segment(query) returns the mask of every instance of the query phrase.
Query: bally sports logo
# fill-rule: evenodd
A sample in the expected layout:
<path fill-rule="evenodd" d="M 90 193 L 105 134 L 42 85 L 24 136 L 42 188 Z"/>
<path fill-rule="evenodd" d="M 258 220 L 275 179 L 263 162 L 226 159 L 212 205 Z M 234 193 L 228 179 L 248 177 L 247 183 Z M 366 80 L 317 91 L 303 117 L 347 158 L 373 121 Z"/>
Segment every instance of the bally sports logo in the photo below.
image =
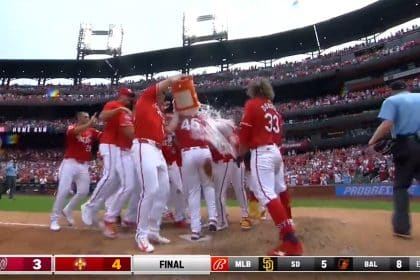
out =
<path fill-rule="evenodd" d="M 228 271 L 229 269 L 229 264 L 228 257 L 211 257 L 211 271 Z"/>

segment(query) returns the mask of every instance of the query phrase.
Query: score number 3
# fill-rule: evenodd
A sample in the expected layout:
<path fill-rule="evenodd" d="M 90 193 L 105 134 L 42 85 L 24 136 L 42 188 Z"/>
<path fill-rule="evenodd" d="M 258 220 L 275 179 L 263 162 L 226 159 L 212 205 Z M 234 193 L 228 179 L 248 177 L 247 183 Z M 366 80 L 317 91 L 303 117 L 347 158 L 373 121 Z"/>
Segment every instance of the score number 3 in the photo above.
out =
<path fill-rule="evenodd" d="M 123 267 L 121 265 L 120 259 L 115 259 L 115 260 L 112 265 L 112 269 L 113 268 L 117 270 L 119 270 Z"/>
<path fill-rule="evenodd" d="M 268 125 L 265 125 L 265 128 L 268 132 L 273 133 L 271 132 L 278 133 L 280 132 L 279 119 L 278 115 L 269 113 L 264 114 L 264 118 L 268 121 Z"/>
<path fill-rule="evenodd" d="M 32 269 L 34 270 L 38 270 L 42 269 L 42 265 L 41 265 L 42 263 L 40 259 L 33 259 L 33 265 Z"/>

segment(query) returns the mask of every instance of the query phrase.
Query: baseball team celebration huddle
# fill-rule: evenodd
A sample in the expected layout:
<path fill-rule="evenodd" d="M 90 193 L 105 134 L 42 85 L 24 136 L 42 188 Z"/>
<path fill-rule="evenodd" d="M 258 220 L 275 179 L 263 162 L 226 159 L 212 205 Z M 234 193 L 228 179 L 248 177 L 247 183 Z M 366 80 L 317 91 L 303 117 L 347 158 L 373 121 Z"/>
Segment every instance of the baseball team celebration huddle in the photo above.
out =
<path fill-rule="evenodd" d="M 228 230 L 229 226 L 240 226 L 242 230 L 251 230 L 253 226 L 252 217 L 261 215 L 260 211 L 268 211 L 279 233 L 279 245 L 268 251 L 267 255 L 303 255 L 302 242 L 297 238 L 290 208 L 290 201 L 285 182 L 283 161 L 280 149 L 282 138 L 282 117 L 272 102 L 275 94 L 269 81 L 265 79 L 251 80 L 247 88 L 248 100 L 245 105 L 240 123 L 223 118 L 201 105 L 191 76 L 178 75 L 159 82 L 136 94 L 131 89 L 124 87 L 119 89 L 117 99 L 106 103 L 101 112 L 91 116 L 86 112 L 77 112 L 76 122 L 67 128 L 64 158 L 59 169 L 59 183 L 51 215 L 50 230 L 60 231 L 61 215 L 69 225 L 74 225 L 73 212 L 88 194 L 90 182 L 88 163 L 93 159 L 92 146 L 99 141 L 98 157 L 102 163 L 102 176 L 90 197 L 81 207 L 81 219 L 85 225 L 101 227 L 104 236 L 111 239 L 118 238 L 119 226 L 135 230 L 134 238 L 140 251 L 150 253 L 160 249 L 154 246 L 172 243 L 161 229 L 162 218 L 170 216 L 176 227 L 190 229 L 190 240 L 199 242 L 209 232 L 217 237 L 217 231 Z M 231 184 L 240 206 L 242 217 L 240 221 L 229 221 L 225 195 Z M 207 215 L 205 224 L 201 209 L 202 194 L 206 203 Z M 93 128 L 98 119 L 105 123 L 103 132 Z M 66 206 L 65 203 L 74 183 L 77 189 Z M 104 208 L 103 218 L 98 214 Z"/>

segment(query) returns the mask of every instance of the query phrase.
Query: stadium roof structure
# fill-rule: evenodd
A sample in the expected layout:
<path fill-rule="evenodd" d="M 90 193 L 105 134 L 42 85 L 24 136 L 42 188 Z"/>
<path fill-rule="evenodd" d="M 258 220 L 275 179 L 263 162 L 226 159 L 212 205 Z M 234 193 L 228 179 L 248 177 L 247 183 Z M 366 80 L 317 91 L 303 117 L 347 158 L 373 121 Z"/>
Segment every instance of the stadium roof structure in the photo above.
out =
<path fill-rule="evenodd" d="M 220 65 L 225 62 L 231 64 L 254 61 L 260 61 L 317 51 L 318 47 L 313 25 L 265 36 L 209 43 L 184 47 L 173 48 L 126 55 L 114 58 L 95 60 L 0 60 L 0 79 L 11 78 L 35 78 L 39 79 L 52 78 L 100 78 L 123 77 L 135 75 L 143 75 L 168 71 Z M 315 24 L 321 48 L 326 49 L 330 47 L 376 34 L 420 16 L 420 0 L 381 0 L 358 10 Z"/>

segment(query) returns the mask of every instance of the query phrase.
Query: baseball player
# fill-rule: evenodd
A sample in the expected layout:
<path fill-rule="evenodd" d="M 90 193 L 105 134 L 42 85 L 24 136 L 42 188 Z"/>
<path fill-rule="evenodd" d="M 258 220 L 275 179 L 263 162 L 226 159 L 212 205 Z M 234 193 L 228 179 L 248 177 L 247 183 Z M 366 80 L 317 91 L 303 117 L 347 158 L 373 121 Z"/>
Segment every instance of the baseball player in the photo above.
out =
<path fill-rule="evenodd" d="M 136 182 L 137 177 L 135 174 L 135 169 L 131 149 L 134 136 L 134 128 L 132 119 L 132 115 L 126 112 L 121 112 L 119 116 L 120 120 L 119 121 L 120 128 L 117 135 L 117 145 L 120 149 L 121 163 L 122 167 L 121 171 L 120 182 L 121 187 L 111 198 L 110 205 L 106 208 L 106 212 L 104 218 L 104 224 L 105 226 L 103 232 L 104 236 L 112 239 L 117 237 L 117 226 L 116 228 L 117 217 L 119 217 L 125 202 L 128 201 L 129 197 L 133 195 L 137 180 Z M 126 224 L 131 222 L 127 221 Z"/>
<path fill-rule="evenodd" d="M 231 169 L 231 174 L 230 181 L 234 190 L 236 199 L 238 200 L 241 210 L 241 214 L 242 218 L 240 224 L 242 230 L 247 230 L 252 228 L 252 223 L 249 217 L 247 198 L 245 187 L 245 165 L 242 163 L 236 163 L 232 155 L 228 155 L 228 163 Z M 235 133 L 229 137 L 231 142 L 236 148 L 236 150 L 239 150 L 239 136 Z"/>
<path fill-rule="evenodd" d="M 54 231 L 60 231 L 60 226 L 58 221 L 61 214 L 65 217 L 69 225 L 74 225 L 74 220 L 71 212 L 89 192 L 90 179 L 89 172 L 89 167 L 88 163 L 92 160 L 92 156 L 91 152 L 93 143 L 98 140 L 101 133 L 97 130 L 91 127 L 96 121 L 96 113 L 89 119 L 89 114 L 85 112 L 78 112 L 76 116 L 77 118 L 77 123 L 69 126 L 66 132 L 66 144 L 64 158 L 59 169 L 59 180 L 58 189 L 52 211 L 50 229 Z M 72 187 L 72 182 L 76 182 L 77 191 L 64 209 L 65 200 Z"/>
<path fill-rule="evenodd" d="M 103 159 L 103 171 L 102 176 L 90 198 L 81 208 L 81 216 L 82 220 L 85 224 L 90 225 L 97 222 L 97 213 L 103 205 L 105 200 L 118 190 L 120 183 L 124 181 L 119 177 L 122 173 L 121 152 L 118 143 L 118 136 L 120 128 L 120 115 L 123 111 L 131 115 L 131 111 L 125 106 L 129 106 L 134 96 L 133 92 L 127 88 L 121 88 L 119 91 L 119 96 L 117 100 L 107 102 L 99 116 L 99 118 L 105 122 L 105 126 L 100 140 L 99 151 Z"/>
<path fill-rule="evenodd" d="M 212 168 L 213 173 L 215 192 L 216 201 L 217 217 L 217 230 L 222 230 L 228 227 L 227 213 L 226 204 L 226 192 L 231 179 L 232 171 L 233 166 L 229 166 L 229 157 L 220 153 L 215 147 L 211 146 L 210 150 L 212 155 L 213 163 L 212 162 L 213 170 Z"/>
<path fill-rule="evenodd" d="M 175 135 L 172 133 L 168 133 L 166 138 L 162 146 L 162 150 L 163 154 L 168 166 L 168 171 L 170 187 L 170 192 L 168 204 L 168 209 L 174 209 L 174 213 L 173 217 L 174 223 L 176 227 L 183 228 L 188 227 L 186 220 L 185 212 L 187 203 L 186 198 L 185 192 L 183 188 L 180 170 L 180 166 L 182 166 L 181 156 L 179 150 L 174 142 Z"/>
<path fill-rule="evenodd" d="M 280 132 L 279 114 L 272 102 L 274 98 L 274 92 L 268 80 L 264 79 L 260 79 L 249 84 L 247 93 L 252 98 L 246 102 L 243 116 L 240 127 L 240 155 L 244 155 L 249 148 L 251 151 L 251 177 L 254 182 L 253 191 L 260 203 L 266 206 L 275 224 L 280 230 L 280 237 L 283 242 L 277 247 L 267 253 L 270 255 L 302 255 L 303 251 L 302 245 L 296 236 L 294 227 L 292 222 L 288 217 L 285 209 L 277 193 L 284 191 L 280 176 L 280 168 L 282 160 L 280 152 L 276 144 L 276 138 L 275 134 Z"/>
<path fill-rule="evenodd" d="M 281 185 L 280 186 L 280 187 L 276 189 L 279 191 L 278 195 L 286 211 L 289 220 L 293 219 L 292 218 L 290 200 L 290 195 L 288 191 L 287 186 L 285 182 L 284 169 L 284 163 L 282 159 L 282 149 L 281 151 L 283 132 L 283 119 L 282 114 L 278 113 L 279 119 L 279 132 L 274 134 L 275 138 L 274 137 L 275 144 L 277 144 L 280 154 L 281 158 L 277 184 Z"/>
<path fill-rule="evenodd" d="M 198 240 L 203 237 L 201 230 L 201 189 L 202 187 L 207 206 L 208 214 L 208 227 L 209 231 L 217 231 L 217 212 L 215 202 L 215 192 L 212 180 L 212 157 L 206 138 L 199 139 L 196 135 L 205 135 L 199 131 L 203 131 L 203 123 L 197 114 L 196 116 L 179 116 L 178 125 L 175 130 L 176 138 L 179 144 L 182 156 L 182 164 L 181 173 L 183 185 L 188 191 L 188 204 L 191 216 L 191 240 Z"/>
<path fill-rule="evenodd" d="M 163 111 L 165 97 L 165 93 L 174 82 L 178 80 L 182 76 L 178 76 L 164 80 L 145 89 L 135 105 L 134 125 L 135 131 L 135 137 L 132 148 L 135 165 L 140 186 L 140 194 L 137 215 L 137 229 L 135 239 L 141 252 L 154 252 L 154 247 L 150 241 L 160 244 L 164 244 L 171 243 L 169 239 L 165 238 L 160 235 L 160 228 L 161 218 L 166 206 L 169 194 L 169 182 L 167 165 L 161 149 L 165 136 L 165 120 Z"/>

